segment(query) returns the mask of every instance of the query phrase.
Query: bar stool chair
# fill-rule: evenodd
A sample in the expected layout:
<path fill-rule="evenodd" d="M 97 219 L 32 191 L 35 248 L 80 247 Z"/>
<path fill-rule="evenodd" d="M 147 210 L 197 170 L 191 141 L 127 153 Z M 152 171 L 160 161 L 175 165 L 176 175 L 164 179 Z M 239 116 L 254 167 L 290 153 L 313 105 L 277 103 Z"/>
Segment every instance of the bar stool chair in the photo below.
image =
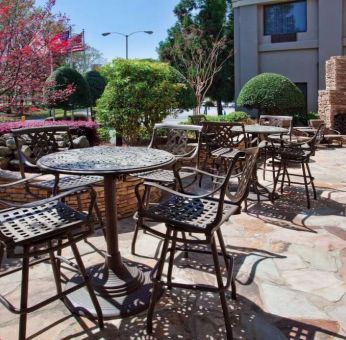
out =
<path fill-rule="evenodd" d="M 167 200 L 154 206 L 146 206 L 139 190 L 139 184 L 136 188 L 136 194 L 139 202 L 138 221 L 141 227 L 145 230 L 164 239 L 160 258 L 152 273 L 152 279 L 154 283 L 152 296 L 147 315 L 147 332 L 152 334 L 152 323 L 155 304 L 162 286 L 170 288 L 175 287 L 219 293 L 226 327 L 227 339 L 232 339 L 232 330 L 226 296 L 226 292 L 231 285 L 232 289 L 232 298 L 236 300 L 236 288 L 233 273 L 233 257 L 227 253 L 220 227 L 224 222 L 230 219 L 232 215 L 240 213 L 242 201 L 246 198 L 256 162 L 258 157 L 258 148 L 252 148 L 237 153 L 222 182 L 213 190 L 203 195 L 188 194 L 184 191 L 178 192 L 158 184 L 145 182 L 145 186 L 157 187 L 171 195 Z M 175 250 L 212 254 L 217 282 L 217 287 L 200 284 L 191 285 L 172 281 L 172 275 Z M 244 163 L 243 172 L 235 192 L 230 192 L 230 180 L 232 172 L 240 157 L 242 157 Z M 194 245 L 205 245 L 210 247 L 211 251 L 188 248 L 180 248 L 176 246 L 177 242 Z M 226 283 L 223 282 L 219 261 L 219 254 L 223 257 L 227 271 Z M 161 280 L 166 256 L 170 252 L 167 274 L 167 281 Z M 166 232 L 157 231 L 151 222 L 165 223 Z M 214 177 L 214 175 L 198 169 L 192 169 L 196 174 Z M 193 237 L 186 239 L 178 236 L 178 233 L 190 233 Z M 216 238 L 220 242 L 221 253 L 217 251 Z M 186 167 L 180 170 L 185 171 Z M 213 197 L 217 194 L 218 198 Z"/>
<path fill-rule="evenodd" d="M 87 289 L 97 314 L 98 324 L 101 330 L 103 326 L 103 318 L 101 309 L 90 282 L 81 257 L 77 248 L 76 243 L 93 232 L 92 210 L 95 204 L 96 194 L 89 186 L 67 191 L 56 196 L 35 202 L 22 204 L 0 200 L 0 204 L 11 207 L 0 211 L 0 266 L 5 250 L 8 258 L 22 258 L 22 272 L 20 306 L 16 307 L 4 296 L 0 294 L 0 302 L 11 312 L 20 316 L 19 325 L 19 339 L 23 340 L 26 336 L 27 314 L 37 310 L 58 299 L 64 300 L 65 296 L 74 291 L 83 287 Z M 30 258 L 49 254 L 56 287 L 55 295 L 32 306 L 28 306 L 29 267 L 46 259 L 36 260 L 30 264 Z M 84 281 L 74 287 L 63 291 L 59 266 L 60 260 L 80 271 Z M 84 213 L 74 210 L 63 202 L 64 198 L 77 194 L 81 190 L 89 192 L 91 199 L 88 213 Z M 69 246 L 72 250 L 76 264 L 60 256 L 55 256 L 54 252 Z M 26 179 L 0 186 L 1 188 L 28 183 Z M 12 274 L 16 269 L 0 275 L 0 278 Z"/>
<path fill-rule="evenodd" d="M 68 126 L 57 125 L 57 126 L 34 127 L 17 129 L 13 129 L 12 133 L 14 137 L 17 149 L 20 171 L 22 178 L 26 178 L 26 172 L 29 170 L 39 172 L 40 170 L 36 164 L 39 159 L 45 155 L 67 149 L 71 149 L 74 147 L 70 130 Z M 73 175 L 63 176 L 56 174 L 53 179 L 48 179 L 32 183 L 25 181 L 25 188 L 28 193 L 33 196 L 32 188 L 45 189 L 49 194 L 54 195 L 61 192 L 84 186 L 92 186 L 102 181 L 103 177 L 90 175 L 82 176 Z M 103 227 L 103 223 L 101 213 L 96 202 L 95 202 L 95 211 L 101 227 Z M 81 209 L 80 195 L 77 195 L 77 201 L 80 211 Z M 59 137 L 66 140 L 62 147 Z M 22 149 L 25 144 L 28 148 L 26 152 Z"/>
<path fill-rule="evenodd" d="M 175 155 L 176 161 L 172 168 L 168 169 L 160 169 L 139 173 L 131 174 L 148 182 L 159 183 L 164 186 L 176 189 L 177 183 L 177 179 L 174 174 L 174 168 L 181 166 L 183 164 L 194 162 L 196 167 L 199 168 L 199 159 L 200 137 L 203 126 L 193 125 L 169 124 L 159 123 L 161 124 L 155 124 L 150 144 L 149 144 L 148 148 L 154 148 L 164 150 L 170 152 Z M 131 253 L 135 256 L 135 248 L 140 224 L 136 223 L 131 249 Z M 146 186 L 144 191 L 145 203 L 147 205 L 149 204 L 150 192 L 150 186 Z M 186 178 L 192 176 L 191 172 L 180 172 L 180 178 Z M 197 139 L 191 143 L 190 139 Z"/>
<path fill-rule="evenodd" d="M 283 190 L 284 183 L 288 183 L 288 185 L 295 184 L 304 184 L 307 202 L 307 207 L 309 210 L 311 206 L 309 190 L 309 184 L 312 187 L 314 199 L 317 199 L 317 195 L 314 183 L 314 178 L 311 173 L 309 165 L 310 159 L 315 153 L 317 146 L 323 138 L 323 133 L 325 124 L 321 124 L 312 138 L 303 141 L 295 140 L 288 141 L 284 139 L 279 140 L 281 144 L 275 144 L 273 140 L 271 140 L 271 147 L 269 146 L 271 150 L 273 161 L 279 161 L 279 165 L 274 182 L 273 193 L 275 191 L 279 181 L 281 182 L 281 194 Z M 299 164 L 302 170 L 302 174 L 297 174 L 289 173 L 289 166 L 292 164 Z M 299 177 L 303 178 L 303 183 L 291 180 L 292 175 L 294 177 Z"/>

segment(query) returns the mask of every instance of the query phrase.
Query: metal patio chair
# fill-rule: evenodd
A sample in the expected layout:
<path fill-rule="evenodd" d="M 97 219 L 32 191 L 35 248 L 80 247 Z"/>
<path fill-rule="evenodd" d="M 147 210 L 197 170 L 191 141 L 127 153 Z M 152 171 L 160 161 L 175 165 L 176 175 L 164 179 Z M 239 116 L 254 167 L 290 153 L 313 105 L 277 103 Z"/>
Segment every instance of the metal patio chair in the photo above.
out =
<path fill-rule="evenodd" d="M 308 210 L 311 207 L 309 189 L 310 184 L 313 190 L 314 199 L 317 199 L 317 195 L 314 183 L 314 178 L 311 173 L 309 165 L 310 159 L 315 153 L 317 146 L 323 138 L 323 133 L 325 124 L 320 124 L 313 137 L 308 140 L 299 141 L 299 138 L 296 142 L 295 140 L 288 141 L 284 139 L 278 140 L 279 144 L 272 141 L 270 146 L 273 159 L 272 162 L 278 161 L 279 167 L 275 177 L 273 192 L 275 192 L 278 182 L 281 181 L 281 194 L 283 190 L 284 183 L 288 183 L 288 185 L 295 184 L 303 184 L 305 188 Z M 289 167 L 293 164 L 299 164 L 302 170 L 302 174 L 297 174 L 289 173 Z M 292 176 L 295 177 L 303 177 L 303 183 L 290 180 Z"/>
<path fill-rule="evenodd" d="M 211 171 L 215 172 L 219 175 L 223 168 L 227 168 L 227 164 L 223 161 L 228 160 L 232 160 L 239 150 L 248 147 L 248 139 L 245 131 L 244 124 L 240 123 L 218 122 L 202 122 L 203 129 L 202 132 L 202 137 L 205 141 L 206 145 L 206 156 L 202 168 Z M 207 165 L 209 160 L 211 160 L 210 169 Z M 238 130 L 232 130 L 237 126 Z"/>
<path fill-rule="evenodd" d="M 150 304 L 147 315 L 147 327 L 148 333 L 152 333 L 152 322 L 155 304 L 160 294 L 161 286 L 194 289 L 219 293 L 225 322 L 228 340 L 232 338 L 232 330 L 226 296 L 227 289 L 232 285 L 232 298 L 236 299 L 236 288 L 233 273 L 233 257 L 227 253 L 220 228 L 232 215 L 240 213 L 242 201 L 246 198 L 258 156 L 258 148 L 251 148 L 237 153 L 234 157 L 232 164 L 224 177 L 214 175 L 198 169 L 188 168 L 182 168 L 181 171 L 190 170 L 199 175 L 217 177 L 220 181 L 215 189 L 203 195 L 188 194 L 183 190 L 179 192 L 155 183 L 144 182 L 145 186 L 156 187 L 169 194 L 169 198 L 157 205 L 151 206 L 146 205 L 139 190 L 139 186 L 136 187 L 136 194 L 139 202 L 138 221 L 141 227 L 145 230 L 164 239 L 160 258 L 152 273 L 152 278 L 154 285 Z M 175 250 L 212 254 L 217 281 L 217 287 L 201 284 L 190 285 L 172 281 L 172 275 Z M 242 175 L 238 177 L 239 181 L 236 190 L 231 192 L 230 179 L 234 168 L 241 156 L 244 164 Z M 190 245 L 206 245 L 211 247 L 211 251 L 176 246 L 177 241 Z M 219 261 L 219 254 L 223 257 L 227 271 L 227 279 L 225 284 L 223 281 Z M 170 252 L 167 276 L 167 281 L 162 281 L 162 273 L 168 250 Z M 162 232 L 153 226 L 152 222 L 165 223 L 166 231 Z M 190 233 L 192 238 L 179 237 L 180 233 Z M 216 245 L 217 237 L 222 251 L 218 252 Z M 170 243 L 172 248 L 168 249 Z M 179 177 L 179 170 L 176 175 Z M 217 199 L 213 195 L 218 195 Z"/>
<path fill-rule="evenodd" d="M 155 148 L 164 150 L 170 152 L 175 155 L 176 161 L 173 167 L 178 167 L 184 164 L 194 162 L 196 167 L 199 168 L 199 158 L 200 136 L 202 130 L 202 126 L 194 125 L 161 124 L 155 124 L 150 144 L 149 144 L 148 148 Z M 135 176 L 143 179 L 147 182 L 153 182 L 176 189 L 177 181 L 173 169 L 159 169 L 142 173 L 131 174 Z M 132 254 L 135 254 L 135 249 L 139 228 L 138 223 L 136 223 L 131 249 Z M 146 186 L 144 193 L 145 201 L 147 205 L 149 204 L 150 192 L 150 187 Z M 192 176 L 191 172 L 185 172 L 180 175 L 184 178 Z M 198 139 L 192 142 L 190 140 L 196 137 Z"/>
<path fill-rule="evenodd" d="M 58 299 L 64 300 L 65 296 L 74 291 L 83 287 L 87 289 L 96 312 L 100 329 L 104 328 L 102 312 L 90 282 L 76 244 L 80 240 L 93 232 L 92 211 L 95 201 L 96 195 L 93 189 L 89 187 L 70 190 L 43 200 L 22 204 L 0 200 L 0 204 L 9 208 L 0 211 L 0 266 L 5 251 L 8 258 L 22 258 L 22 267 L 8 271 L 0 275 L 0 279 L 17 271 L 22 270 L 20 308 L 15 307 L 5 296 L 0 295 L 0 302 L 11 312 L 20 316 L 19 323 L 19 340 L 26 339 L 27 314 L 35 311 Z M 32 306 L 28 306 L 29 269 L 33 265 L 47 260 L 47 257 L 37 260 L 38 255 L 49 255 L 56 287 L 56 294 Z M 60 269 L 60 261 L 70 266 L 81 273 L 83 281 L 72 288 L 63 291 Z M 63 202 L 64 198 L 75 194 L 81 190 L 89 193 L 91 197 L 88 213 L 84 213 L 74 210 Z M 57 251 L 70 246 L 77 264 L 53 253 Z M 27 184 L 28 178 L 0 186 L 0 189 L 21 184 Z M 34 262 L 30 262 L 30 258 L 35 258 Z"/>
<path fill-rule="evenodd" d="M 37 127 L 16 129 L 12 130 L 17 149 L 20 171 L 22 178 L 26 178 L 26 172 L 29 170 L 39 172 L 40 170 L 36 164 L 39 159 L 45 155 L 63 150 L 70 149 L 74 147 L 69 127 L 65 126 L 47 126 L 43 127 Z M 25 190 L 31 195 L 35 196 L 31 189 L 33 188 L 46 190 L 52 195 L 83 186 L 91 186 L 103 180 L 103 177 L 89 175 L 85 176 L 70 175 L 62 176 L 55 174 L 54 178 L 40 181 L 35 183 L 25 182 Z M 102 217 L 96 202 L 95 211 L 101 226 L 103 226 Z M 59 136 L 66 141 L 62 147 L 60 143 Z M 77 198 L 80 211 L 81 209 L 80 198 L 78 193 Z M 24 152 L 23 145 L 29 147 L 29 151 Z"/>
<path fill-rule="evenodd" d="M 329 146 L 334 142 L 336 142 L 338 146 L 342 147 L 343 146 L 344 138 L 346 141 L 346 136 L 341 134 L 339 131 L 334 129 L 325 127 L 323 137 L 323 142 L 324 142 Z M 320 119 L 313 119 L 309 120 L 309 126 L 315 129 L 317 129 L 318 128 L 320 124 L 325 124 L 324 120 Z"/>

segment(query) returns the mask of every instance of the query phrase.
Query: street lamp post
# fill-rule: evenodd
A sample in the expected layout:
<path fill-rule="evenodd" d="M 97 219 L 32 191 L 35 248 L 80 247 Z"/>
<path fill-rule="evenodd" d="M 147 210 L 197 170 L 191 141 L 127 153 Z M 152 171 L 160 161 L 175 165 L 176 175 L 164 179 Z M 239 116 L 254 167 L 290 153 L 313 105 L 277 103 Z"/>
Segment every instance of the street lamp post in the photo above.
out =
<path fill-rule="evenodd" d="M 153 34 L 153 31 L 136 31 L 129 34 L 126 34 L 118 32 L 108 32 L 102 33 L 102 36 L 107 36 L 111 34 L 117 34 L 125 37 L 126 43 L 126 59 L 128 59 L 128 40 L 129 36 L 133 35 L 137 33 L 140 33 Z"/>

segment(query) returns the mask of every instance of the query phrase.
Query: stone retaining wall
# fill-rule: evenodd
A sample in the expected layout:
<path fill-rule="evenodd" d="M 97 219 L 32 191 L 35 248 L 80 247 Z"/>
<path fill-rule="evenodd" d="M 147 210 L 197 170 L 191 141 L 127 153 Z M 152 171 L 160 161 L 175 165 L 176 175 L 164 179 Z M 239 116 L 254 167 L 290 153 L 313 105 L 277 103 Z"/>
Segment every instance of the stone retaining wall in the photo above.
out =
<path fill-rule="evenodd" d="M 336 129 L 340 129 L 340 126 L 336 126 L 335 117 L 339 114 L 346 115 L 346 57 L 342 56 L 336 56 L 338 57 L 333 57 L 326 62 L 326 90 L 319 91 L 319 114 L 320 118 L 326 122 L 326 126 L 332 128 Z"/>
<path fill-rule="evenodd" d="M 121 218 L 128 217 L 134 214 L 137 209 L 137 199 L 134 191 L 135 187 L 138 183 L 143 182 L 143 180 L 133 177 L 128 177 L 128 180 L 121 180 L 117 181 L 117 199 L 116 197 L 118 217 Z M 7 188 L 0 193 L 1 198 L 21 202 L 30 202 L 36 199 L 26 192 L 23 186 L 19 185 L 9 188 Z M 0 184 L 8 183 L 20 178 L 20 174 L 13 172 L 0 170 Z M 105 211 L 104 202 L 104 191 L 102 182 L 98 185 L 93 187 L 97 193 L 97 202 L 103 216 Z M 82 210 L 87 210 L 89 205 L 89 195 L 86 193 L 81 195 Z M 151 200 L 157 202 L 161 196 L 161 192 L 153 187 L 151 194 Z M 32 189 L 33 193 L 42 197 L 47 197 L 47 190 Z M 71 197 L 66 201 L 77 209 L 77 200 L 75 197 Z M 144 187 L 140 188 L 143 192 Z M 0 204 L 0 208 L 3 208 Z"/>

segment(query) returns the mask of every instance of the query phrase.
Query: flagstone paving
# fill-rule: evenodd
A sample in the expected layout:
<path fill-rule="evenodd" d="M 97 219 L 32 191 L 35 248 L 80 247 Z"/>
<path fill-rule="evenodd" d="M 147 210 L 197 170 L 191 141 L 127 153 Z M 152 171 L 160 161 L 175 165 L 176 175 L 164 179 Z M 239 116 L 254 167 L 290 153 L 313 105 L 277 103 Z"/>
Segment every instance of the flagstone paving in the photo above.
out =
<path fill-rule="evenodd" d="M 346 148 L 319 149 L 310 168 L 316 178 L 319 200 L 312 202 L 312 209 L 306 209 L 303 187 L 286 187 L 283 195 L 273 204 L 266 202 L 250 205 L 248 211 L 231 219 L 222 228 L 228 249 L 236 258 L 236 278 L 239 299 L 234 303 L 229 296 L 229 304 L 232 308 L 232 322 L 235 339 L 346 339 Z M 202 293 L 178 289 L 173 289 L 164 294 L 157 305 L 154 320 L 154 336 L 148 336 L 145 330 L 146 312 L 125 319 L 107 320 L 105 330 L 99 331 L 93 321 L 71 315 L 61 302 L 56 302 L 30 315 L 28 319 L 28 338 L 34 339 L 225 339 L 224 323 L 218 295 L 210 293 Z M 137 244 L 138 256 L 130 255 L 130 246 L 134 224 L 132 219 L 124 219 L 120 225 L 120 247 L 124 258 L 144 264 L 147 271 L 157 262 L 160 239 L 141 232 Z M 192 253 L 188 260 L 178 254 L 173 274 L 174 279 L 184 282 L 215 283 L 211 259 Z M 31 302 L 47 297 L 55 289 L 50 266 L 43 262 L 33 269 L 31 275 Z M 86 266 L 101 262 L 105 251 L 105 244 L 102 235 L 96 235 L 80 245 Z M 0 306 L 0 340 L 16 339 L 18 319 Z M 10 299 L 18 299 L 21 276 L 17 273 L 9 277 L 1 278 L 0 291 Z M 16 262 L 5 261 L 7 268 L 17 266 Z M 73 274 L 66 271 L 68 276 Z"/>

